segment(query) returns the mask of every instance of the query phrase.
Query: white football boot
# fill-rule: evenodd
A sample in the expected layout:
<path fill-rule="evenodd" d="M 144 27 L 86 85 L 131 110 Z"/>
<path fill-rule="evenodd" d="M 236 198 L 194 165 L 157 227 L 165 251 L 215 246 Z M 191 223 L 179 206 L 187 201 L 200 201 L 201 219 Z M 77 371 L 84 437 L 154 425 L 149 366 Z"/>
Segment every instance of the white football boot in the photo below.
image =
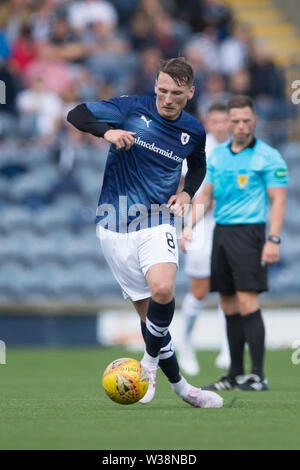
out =
<path fill-rule="evenodd" d="M 223 398 L 215 392 L 207 391 L 202 390 L 201 388 L 197 388 L 191 385 L 182 377 L 179 383 L 171 384 L 173 391 L 179 395 L 183 400 L 192 406 L 199 408 L 221 408 L 223 405 Z"/>
<path fill-rule="evenodd" d="M 223 398 L 215 392 L 205 391 L 200 388 L 197 388 L 190 385 L 190 389 L 186 397 L 182 397 L 183 400 L 188 403 L 192 406 L 199 408 L 221 408 L 223 405 Z"/>
<path fill-rule="evenodd" d="M 144 404 L 146 404 L 152 401 L 155 395 L 156 387 L 156 379 L 157 367 L 153 369 L 151 369 L 147 367 L 142 363 L 143 368 L 144 368 L 148 375 L 149 379 L 149 383 L 147 392 L 141 400 L 139 400 L 139 403 Z"/>

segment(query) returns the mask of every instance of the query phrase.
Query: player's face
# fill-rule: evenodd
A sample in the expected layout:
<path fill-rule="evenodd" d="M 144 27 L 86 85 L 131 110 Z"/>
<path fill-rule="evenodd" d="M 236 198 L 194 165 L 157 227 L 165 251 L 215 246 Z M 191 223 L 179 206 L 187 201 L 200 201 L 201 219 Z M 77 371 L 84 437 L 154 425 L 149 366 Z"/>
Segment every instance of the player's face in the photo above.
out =
<path fill-rule="evenodd" d="M 182 110 L 186 105 L 187 101 L 193 97 L 194 91 L 194 86 L 179 85 L 167 74 L 161 71 L 155 83 L 156 103 L 157 109 L 159 114 L 165 119 L 174 120 L 178 118 Z"/>
<path fill-rule="evenodd" d="M 246 143 L 251 140 L 255 126 L 257 122 L 257 116 L 253 112 L 250 107 L 245 107 L 243 108 L 233 108 L 229 111 L 230 129 L 233 135 L 233 139 L 237 144 L 242 145 Z"/>
<path fill-rule="evenodd" d="M 221 143 L 227 140 L 229 136 L 229 125 L 230 125 L 228 113 L 225 111 L 219 111 L 211 111 L 208 115 L 206 121 L 206 125 L 205 125 L 207 132 L 210 132 L 217 141 Z"/>

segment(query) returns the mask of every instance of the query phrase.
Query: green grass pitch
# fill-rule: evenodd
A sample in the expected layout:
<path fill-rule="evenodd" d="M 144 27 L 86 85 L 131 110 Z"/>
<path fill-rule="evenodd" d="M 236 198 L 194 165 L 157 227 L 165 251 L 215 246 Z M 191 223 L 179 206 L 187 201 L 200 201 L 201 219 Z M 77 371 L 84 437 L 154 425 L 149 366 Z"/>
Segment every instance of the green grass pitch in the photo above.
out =
<path fill-rule="evenodd" d="M 67 449 L 136 450 L 140 449 L 154 450 L 249 449 L 299 449 L 300 397 L 300 365 L 292 365 L 290 350 L 268 351 L 266 359 L 266 374 L 269 380 L 270 392 L 221 392 L 225 401 L 223 409 L 196 409 L 183 402 L 172 391 L 163 374 L 159 371 L 156 398 L 149 404 L 119 405 L 109 400 L 101 386 L 102 373 L 109 362 L 120 357 L 130 357 L 141 358 L 141 354 L 114 348 L 42 349 L 7 349 L 7 365 L 0 365 L 0 449 Z M 201 375 L 189 380 L 193 385 L 200 386 L 216 379 L 221 373 L 213 366 L 216 352 L 204 352 L 198 353 L 201 365 Z"/>

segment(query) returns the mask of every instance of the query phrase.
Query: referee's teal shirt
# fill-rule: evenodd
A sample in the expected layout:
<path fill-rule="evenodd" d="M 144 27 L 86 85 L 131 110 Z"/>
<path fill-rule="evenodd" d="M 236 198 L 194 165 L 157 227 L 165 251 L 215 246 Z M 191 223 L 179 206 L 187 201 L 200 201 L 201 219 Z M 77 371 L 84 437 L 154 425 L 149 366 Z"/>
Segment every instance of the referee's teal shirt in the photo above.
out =
<path fill-rule="evenodd" d="M 204 183 L 213 183 L 213 194 L 215 202 L 214 216 L 216 223 L 226 225 L 266 223 L 268 201 L 267 188 L 278 187 L 286 187 L 288 181 L 286 164 L 279 152 L 274 148 L 260 140 L 254 138 L 247 148 L 238 153 L 233 153 L 230 148 L 231 142 L 226 142 L 215 147 L 208 161 L 207 173 Z"/>

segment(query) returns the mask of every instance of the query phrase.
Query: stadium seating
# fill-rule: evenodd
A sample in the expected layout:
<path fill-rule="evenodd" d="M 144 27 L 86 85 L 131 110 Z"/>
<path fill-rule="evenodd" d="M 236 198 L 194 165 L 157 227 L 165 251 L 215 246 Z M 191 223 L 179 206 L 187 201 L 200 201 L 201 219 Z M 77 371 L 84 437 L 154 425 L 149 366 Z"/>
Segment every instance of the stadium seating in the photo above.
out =
<path fill-rule="evenodd" d="M 23 299 L 27 302 L 54 300 L 67 300 L 71 301 L 101 299 L 107 296 L 120 295 L 120 290 L 107 265 L 98 240 L 95 234 L 94 217 L 105 165 L 104 151 L 92 148 L 90 152 L 87 147 L 78 148 L 72 177 L 79 183 L 79 190 L 62 190 L 58 184 L 63 175 L 59 171 L 57 164 L 48 152 L 33 146 L 26 151 L 25 172 L 11 177 L 1 174 L 0 179 L 0 193 L 1 197 L 0 212 L 1 221 L 0 226 L 0 302 L 5 303 L 14 302 Z M 291 142 L 284 145 L 279 149 L 287 161 L 290 172 L 290 183 L 288 193 L 288 209 L 282 234 L 281 257 L 280 263 L 270 270 L 270 284 L 273 293 L 287 294 L 299 291 L 300 285 L 299 267 L 300 255 L 298 236 L 300 191 L 299 187 L 300 173 L 298 165 L 299 153 L 299 144 Z M 13 146 L 13 152 L 6 152 L 1 160 L 1 166 L 10 161 L 15 163 L 24 162 L 22 147 Z M 180 253 L 181 268 L 177 273 L 176 295 L 183 295 L 187 287 L 187 279 L 183 271 L 184 254 Z M 44 202 L 35 205 L 25 200 L 29 193 Z"/>
<path fill-rule="evenodd" d="M 74 299 L 101 298 L 102 294 L 116 293 L 118 288 L 105 262 L 95 233 L 94 218 L 105 162 L 104 153 L 83 147 L 78 151 L 76 167 L 70 178 L 60 173 L 58 165 L 51 157 L 51 153 L 36 145 L 26 150 L 26 159 L 21 145 L 12 145 L 1 153 L 0 178 L 0 194 L 1 198 L 0 211 L 1 220 L 0 229 L 0 301 L 5 303 L 14 302 L 24 298 L 26 302 L 55 299 Z M 23 170 L 13 174 L 13 166 L 22 165 Z M 8 164 L 12 168 L 11 173 L 2 171 Z"/>

